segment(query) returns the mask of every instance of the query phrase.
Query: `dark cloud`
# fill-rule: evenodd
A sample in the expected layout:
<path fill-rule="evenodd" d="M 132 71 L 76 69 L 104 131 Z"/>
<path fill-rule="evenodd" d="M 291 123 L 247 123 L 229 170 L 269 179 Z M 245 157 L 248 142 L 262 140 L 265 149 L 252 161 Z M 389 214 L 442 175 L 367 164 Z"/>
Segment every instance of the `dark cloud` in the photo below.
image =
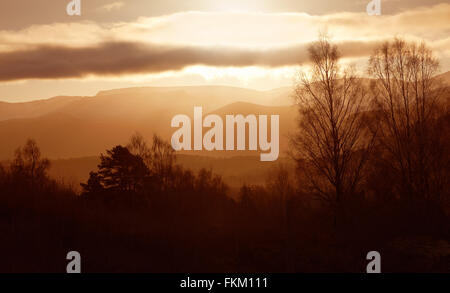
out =
<path fill-rule="evenodd" d="M 221 67 L 228 66 L 234 66 L 238 67 L 249 66 L 277 67 L 304 63 L 308 60 L 307 48 L 308 44 L 302 44 L 285 48 L 261 50 L 226 47 L 167 46 L 124 42 L 104 43 L 94 47 L 79 48 L 56 46 L 39 46 L 32 49 L 0 53 L 0 81 L 31 79 L 79 78 L 89 75 L 117 75 L 162 72 L 172 70 L 179 70 L 190 65 L 205 65 Z M 338 44 L 343 57 L 358 57 L 370 54 L 376 43 L 367 43 L 356 41 Z"/>

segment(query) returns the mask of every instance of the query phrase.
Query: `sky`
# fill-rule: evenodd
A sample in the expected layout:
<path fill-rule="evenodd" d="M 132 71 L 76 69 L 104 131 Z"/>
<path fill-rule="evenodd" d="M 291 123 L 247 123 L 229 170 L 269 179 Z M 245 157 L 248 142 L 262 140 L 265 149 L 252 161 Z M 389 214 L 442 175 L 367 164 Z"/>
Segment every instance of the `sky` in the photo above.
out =
<path fill-rule="evenodd" d="M 355 65 L 363 74 L 369 56 L 382 42 L 397 36 L 410 40 L 426 42 L 440 60 L 442 72 L 450 70 L 450 1 L 435 0 L 382 0 L 381 16 L 370 16 L 365 12 L 369 0 L 316 1 L 290 0 L 151 0 L 81 0 L 81 16 L 67 14 L 66 6 L 71 0 L 2 0 L 0 4 L 0 101 L 19 102 L 61 95 L 95 95 L 98 91 L 106 89 L 141 86 L 225 85 L 265 90 L 285 86 L 292 86 L 295 73 L 308 65 L 307 47 L 322 32 L 326 32 L 338 46 L 345 65 Z"/>

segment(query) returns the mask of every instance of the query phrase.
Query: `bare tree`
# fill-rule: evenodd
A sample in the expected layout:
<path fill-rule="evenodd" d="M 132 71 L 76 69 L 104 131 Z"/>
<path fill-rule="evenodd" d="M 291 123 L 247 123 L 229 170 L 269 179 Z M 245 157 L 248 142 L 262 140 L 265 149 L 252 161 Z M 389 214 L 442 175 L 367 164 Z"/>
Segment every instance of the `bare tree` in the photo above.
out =
<path fill-rule="evenodd" d="M 16 149 L 14 161 L 12 163 L 11 168 L 14 174 L 24 177 L 25 180 L 29 180 L 32 188 L 35 188 L 36 183 L 42 180 L 47 176 L 46 172 L 50 166 L 50 161 L 45 158 L 41 158 L 41 152 L 35 140 L 31 139 L 28 139 L 24 147 Z"/>
<path fill-rule="evenodd" d="M 373 136 L 367 135 L 369 131 L 366 125 L 366 120 L 362 112 L 363 108 L 363 102 L 366 97 L 366 92 L 361 80 L 355 76 L 351 67 L 343 71 L 339 64 L 340 57 L 337 46 L 330 43 L 329 37 L 321 36 L 318 41 L 312 44 L 309 49 L 312 70 L 309 76 L 303 72 L 299 74 L 299 79 L 295 91 L 295 96 L 301 117 L 299 121 L 299 130 L 297 135 L 291 139 L 292 153 L 297 162 L 298 167 L 306 177 L 303 184 L 307 184 L 320 199 L 335 208 L 335 224 L 338 213 L 343 213 L 343 203 L 347 196 L 356 194 L 363 175 L 363 168 L 368 156 L 373 140 Z"/>
<path fill-rule="evenodd" d="M 150 148 L 141 134 L 136 133 L 131 137 L 130 142 L 127 146 L 130 152 L 142 158 L 145 163 L 150 170 L 153 176 L 154 176 L 160 181 L 162 190 L 168 187 L 172 178 L 174 165 L 176 160 L 175 153 L 171 145 L 155 134 Z"/>
<path fill-rule="evenodd" d="M 368 73 L 377 80 L 371 86 L 379 122 L 380 122 L 379 141 L 385 153 L 383 158 L 398 177 L 399 184 L 398 189 L 400 193 L 412 198 L 417 196 L 428 198 L 433 194 L 439 195 L 445 185 L 444 164 L 449 164 L 444 151 L 443 136 L 439 133 L 441 116 L 439 102 L 443 92 L 443 88 L 434 76 L 437 72 L 439 63 L 430 50 L 424 43 L 407 42 L 397 38 L 392 41 L 385 43 L 375 50 L 369 61 Z"/>
<path fill-rule="evenodd" d="M 176 159 L 174 150 L 171 145 L 167 142 L 163 140 L 158 136 L 154 134 L 153 141 L 151 151 L 152 165 L 152 169 L 159 178 L 162 184 L 162 188 L 164 189 L 168 187 L 172 178 L 174 165 Z"/>
<path fill-rule="evenodd" d="M 284 165 L 280 163 L 276 168 L 269 172 L 266 182 L 266 188 L 269 192 L 277 197 L 279 203 L 281 220 L 281 225 L 280 229 L 282 233 L 283 244 L 284 248 L 284 255 L 286 268 L 289 272 L 293 270 L 293 266 L 292 257 L 293 249 L 291 241 L 292 227 L 290 219 L 289 207 L 289 203 L 291 199 L 295 194 L 294 184 L 290 175 L 288 166 Z"/>
<path fill-rule="evenodd" d="M 139 133 L 137 132 L 131 136 L 130 141 L 126 146 L 131 153 L 135 155 L 140 156 L 149 169 L 150 168 L 151 168 L 152 157 L 151 150 L 148 146 L 146 141 L 145 138 Z"/>

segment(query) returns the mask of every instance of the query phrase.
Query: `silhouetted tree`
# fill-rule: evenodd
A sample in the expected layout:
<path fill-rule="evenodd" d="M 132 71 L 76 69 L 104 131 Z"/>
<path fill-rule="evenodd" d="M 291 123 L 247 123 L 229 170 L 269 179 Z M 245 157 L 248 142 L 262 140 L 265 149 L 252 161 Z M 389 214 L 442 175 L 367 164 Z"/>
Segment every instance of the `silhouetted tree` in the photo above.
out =
<path fill-rule="evenodd" d="M 130 139 L 130 141 L 127 145 L 128 150 L 133 154 L 138 156 L 142 158 L 142 159 L 149 169 L 153 168 L 152 167 L 152 152 L 151 148 L 149 148 L 145 139 L 140 133 L 136 132 Z"/>
<path fill-rule="evenodd" d="M 5 184 L 5 182 L 7 178 L 7 171 L 5 167 L 4 167 L 2 163 L 0 163 L 0 186 L 4 184 Z"/>
<path fill-rule="evenodd" d="M 151 169 L 156 176 L 157 180 L 161 182 L 161 186 L 162 190 L 167 189 L 171 184 L 173 177 L 173 172 L 174 164 L 176 159 L 175 152 L 171 145 L 167 142 L 163 140 L 158 136 L 154 134 L 152 143 L 151 154 Z"/>
<path fill-rule="evenodd" d="M 441 100 L 443 89 L 438 80 L 434 77 L 438 70 L 439 62 L 433 55 L 431 50 L 424 44 L 409 42 L 397 38 L 392 41 L 386 42 L 376 49 L 370 59 L 368 71 L 376 80 L 372 84 L 371 88 L 373 94 L 378 121 L 381 126 L 379 130 L 378 141 L 384 154 L 379 157 L 395 178 L 393 182 L 397 195 L 403 195 L 409 198 L 438 198 L 448 183 L 444 172 L 449 163 L 448 152 L 445 151 L 445 135 L 443 135 L 442 121 L 444 105 Z"/>
<path fill-rule="evenodd" d="M 294 158 L 297 162 L 299 169 L 305 173 L 307 181 L 302 184 L 310 184 L 314 193 L 321 199 L 335 208 L 335 216 L 343 211 L 343 203 L 346 195 L 356 195 L 363 173 L 363 168 L 368 156 L 372 139 L 365 136 L 366 128 L 366 121 L 362 113 L 362 103 L 366 96 L 366 92 L 360 79 L 355 76 L 350 69 L 342 70 L 339 64 L 340 57 L 337 46 L 332 44 L 326 36 L 321 36 L 319 40 L 309 47 L 309 53 L 312 66 L 310 77 L 304 73 L 300 74 L 300 79 L 295 92 L 295 96 L 301 116 L 298 135 L 291 140 Z"/>
<path fill-rule="evenodd" d="M 273 194 L 279 201 L 280 215 L 281 231 L 283 236 L 284 248 L 284 252 L 285 262 L 287 270 L 292 270 L 291 251 L 292 247 L 290 241 L 291 228 L 289 208 L 289 203 L 292 198 L 295 194 L 295 189 L 288 170 L 286 166 L 280 163 L 268 176 L 266 186 L 267 190 Z"/>
<path fill-rule="evenodd" d="M 110 150 L 107 150 L 107 155 L 100 155 L 101 162 L 98 166 L 98 172 L 91 172 L 90 177 L 87 184 L 82 184 L 84 192 L 97 191 L 102 188 L 108 191 L 129 192 L 136 192 L 142 190 L 146 179 L 149 175 L 149 171 L 141 157 L 136 155 L 131 154 L 127 148 L 119 145 Z"/>
<path fill-rule="evenodd" d="M 136 132 L 131 138 L 127 147 L 133 155 L 139 156 L 143 160 L 150 171 L 152 177 L 157 183 L 156 187 L 161 190 L 165 190 L 170 187 L 174 187 L 173 183 L 174 177 L 174 169 L 176 158 L 175 153 L 171 145 L 158 136 L 154 134 L 151 147 L 148 146 L 143 136 Z"/>
<path fill-rule="evenodd" d="M 36 141 L 32 139 L 28 139 L 25 145 L 21 148 L 17 148 L 15 152 L 15 157 L 11 165 L 11 170 L 14 176 L 18 177 L 22 184 L 30 184 L 33 189 L 38 183 L 42 183 L 47 177 L 47 172 L 50 166 L 50 161 L 45 158 L 41 158 L 41 153 Z"/>
<path fill-rule="evenodd" d="M 215 174 L 210 170 L 205 169 L 201 169 L 198 173 L 194 183 L 195 188 L 198 193 L 200 193 L 225 196 L 228 189 L 227 185 L 223 182 L 221 176 Z"/>
<path fill-rule="evenodd" d="M 81 184 L 84 193 L 91 194 L 101 193 L 104 189 L 101 178 L 97 172 L 92 172 L 92 170 L 89 174 L 89 178 L 86 184 L 82 183 Z"/>

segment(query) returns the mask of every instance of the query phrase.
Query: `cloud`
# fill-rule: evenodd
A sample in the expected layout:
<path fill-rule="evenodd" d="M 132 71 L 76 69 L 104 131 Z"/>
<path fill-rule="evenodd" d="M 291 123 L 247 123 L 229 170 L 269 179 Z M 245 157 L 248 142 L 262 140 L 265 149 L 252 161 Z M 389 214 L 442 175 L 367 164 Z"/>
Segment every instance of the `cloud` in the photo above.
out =
<path fill-rule="evenodd" d="M 361 40 L 378 39 L 399 35 L 432 41 L 448 37 L 450 30 L 450 23 L 447 18 L 450 13 L 450 4 L 441 4 L 434 6 L 414 9 L 393 15 L 369 16 L 364 12 L 358 13 L 337 13 L 322 15 L 312 15 L 305 13 L 269 13 L 247 12 L 183 12 L 155 17 L 142 17 L 134 21 L 128 22 L 103 23 L 91 21 L 83 21 L 71 23 L 57 23 L 46 25 L 34 25 L 22 30 L 6 30 L 0 31 L 0 49 L 16 48 L 22 46 L 41 44 L 81 46 L 97 44 L 107 41 L 132 41 L 167 44 L 190 45 L 222 45 L 255 47 L 281 45 L 286 45 L 314 40 L 317 36 L 317 31 L 327 28 L 336 40 L 357 39 Z"/>
<path fill-rule="evenodd" d="M 259 50 L 243 48 L 223 47 L 180 46 L 136 43 L 128 42 L 110 42 L 91 47 L 77 48 L 58 46 L 41 46 L 34 49 L 0 53 L 0 81 L 8 81 L 26 79 L 44 79 L 77 78 L 92 75 L 115 75 L 151 73 L 180 70 L 188 66 L 203 65 L 218 67 L 237 67 L 254 66 L 269 67 L 269 68 L 302 64 L 308 61 L 307 50 L 308 43 L 293 46 Z M 339 44 L 343 57 L 357 57 L 369 55 L 378 43 L 372 42 L 347 41 Z"/>
<path fill-rule="evenodd" d="M 146 74 L 180 70 L 190 66 L 203 65 L 214 67 L 243 67 L 254 66 L 272 68 L 302 64 L 307 61 L 307 45 L 316 38 L 319 30 L 326 28 L 338 44 L 344 57 L 351 58 L 366 57 L 371 53 L 375 45 L 394 36 L 401 36 L 407 39 L 424 40 L 433 48 L 446 64 L 450 64 L 450 41 L 448 37 L 450 30 L 450 23 L 447 18 L 450 13 L 450 4 L 441 4 L 435 6 L 420 8 L 396 14 L 373 17 L 363 13 L 337 13 L 325 15 L 311 15 L 304 13 L 204 12 L 185 12 L 156 17 L 144 17 L 132 22 L 102 23 L 83 21 L 72 23 L 57 23 L 49 25 L 38 25 L 16 31 L 0 31 L 0 81 L 8 81 L 28 79 L 45 79 L 82 78 L 90 75 L 99 76 L 117 76 L 129 74 Z M 120 8 L 123 2 L 114 2 L 103 7 L 108 10 Z"/>
<path fill-rule="evenodd" d="M 118 10 L 122 8 L 125 4 L 125 3 L 121 1 L 117 1 L 115 2 L 101 6 L 100 9 L 101 10 L 109 12 L 114 10 Z"/>

